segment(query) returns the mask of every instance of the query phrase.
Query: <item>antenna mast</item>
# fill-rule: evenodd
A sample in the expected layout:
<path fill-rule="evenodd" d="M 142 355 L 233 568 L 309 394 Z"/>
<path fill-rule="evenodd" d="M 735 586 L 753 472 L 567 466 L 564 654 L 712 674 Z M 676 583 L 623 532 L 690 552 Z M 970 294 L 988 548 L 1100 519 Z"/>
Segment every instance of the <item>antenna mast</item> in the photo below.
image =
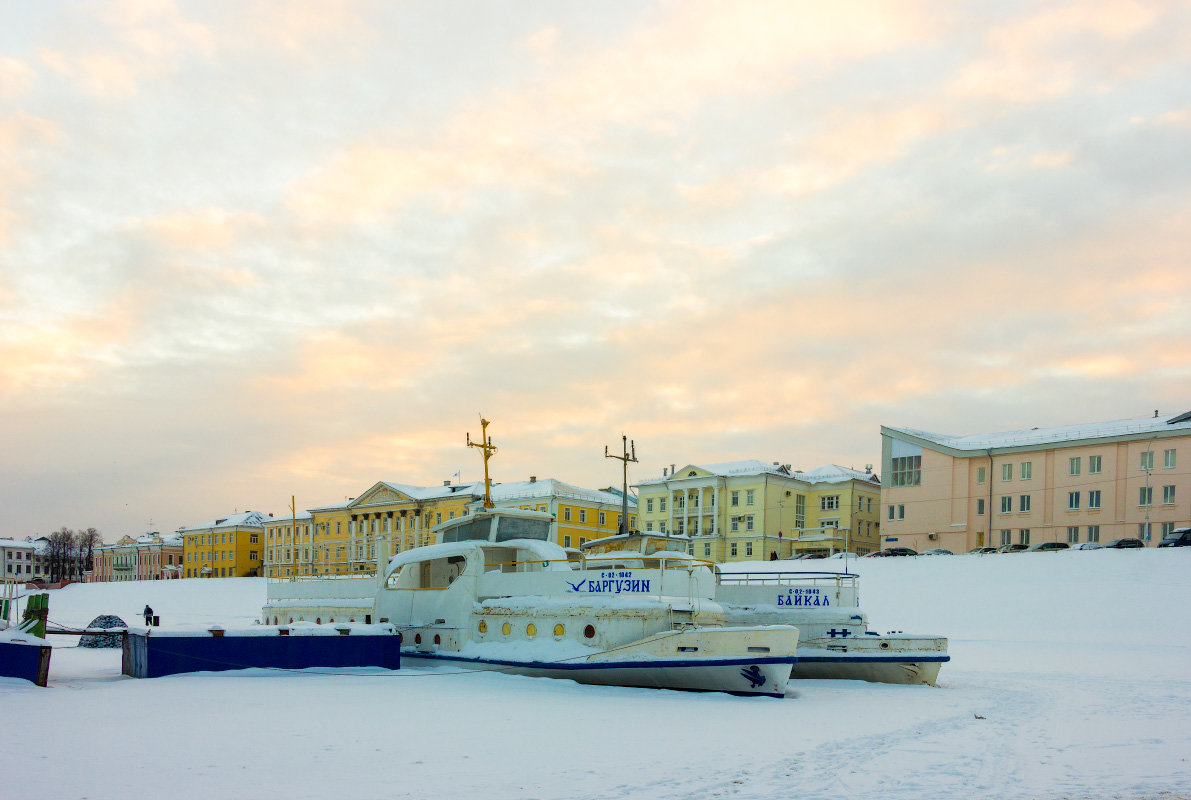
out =
<path fill-rule="evenodd" d="M 484 483 L 485 489 L 483 505 L 484 510 L 494 508 L 490 495 L 490 484 L 488 462 L 489 458 L 496 452 L 497 447 L 492 444 L 491 439 L 485 432 L 490 422 L 481 416 L 481 426 L 482 430 L 480 441 L 476 442 L 471 441 L 469 432 L 466 440 L 467 446 L 481 448 L 484 466 Z"/>
<path fill-rule="evenodd" d="M 620 535 L 629 533 L 628 518 L 628 504 L 627 465 L 631 462 L 637 464 L 638 460 L 635 455 L 635 442 L 628 441 L 626 435 L 622 435 L 622 444 L 623 454 L 619 456 L 610 454 L 606 444 L 605 451 L 605 457 L 623 461 L 623 471 L 622 512 L 618 531 Z"/>

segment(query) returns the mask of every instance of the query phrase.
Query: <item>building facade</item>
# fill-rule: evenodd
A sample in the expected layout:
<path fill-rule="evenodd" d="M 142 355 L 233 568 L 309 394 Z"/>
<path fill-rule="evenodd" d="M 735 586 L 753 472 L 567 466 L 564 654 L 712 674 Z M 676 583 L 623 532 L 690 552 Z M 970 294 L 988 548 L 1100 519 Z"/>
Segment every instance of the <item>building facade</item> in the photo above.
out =
<path fill-rule="evenodd" d="M 1149 546 L 1156 545 L 1164 533 L 1190 523 L 1191 413 L 1146 418 L 988 434 L 952 436 L 905 428 L 882 427 L 882 466 L 886 479 L 882 493 L 884 545 L 917 548 L 944 547 L 959 553 L 975 547 L 1046 542 L 1106 542 L 1120 538 L 1139 538 Z"/>
<path fill-rule="evenodd" d="M 93 570 L 89 580 L 96 582 L 174 579 L 182 576 L 184 547 L 182 534 L 163 534 L 152 532 L 139 537 L 123 536 L 117 543 L 96 547 Z"/>
<path fill-rule="evenodd" d="M 830 465 L 806 472 L 792 471 L 789 465 L 749 460 L 714 464 L 664 468 L 662 477 L 636 483 L 639 519 L 645 530 L 690 536 L 690 554 L 719 562 L 781 558 L 807 554 L 828 554 L 845 550 L 862 555 L 878 547 L 879 531 L 880 480 L 874 473 Z"/>
<path fill-rule="evenodd" d="M 0 539 L 0 567 L 3 571 L 3 580 L 18 581 L 32 580 L 39 576 L 35 571 L 34 565 L 35 547 L 31 542 L 8 539 Z"/>
<path fill-rule="evenodd" d="M 269 518 L 264 524 L 265 557 L 264 575 L 277 578 L 317 575 L 375 574 L 378 563 L 403 550 L 436 543 L 435 527 L 483 508 L 483 482 L 424 487 L 382 480 L 357 497 L 338 504 L 310 508 L 287 517 Z M 495 507 L 532 509 L 555 514 L 550 537 L 565 548 L 617 532 L 621 511 L 620 492 L 583 489 L 557 480 L 532 477 L 528 481 L 491 485 L 491 498 Z M 630 498 L 630 525 L 635 524 L 635 502 Z"/>
<path fill-rule="evenodd" d="M 218 518 L 196 526 L 180 528 L 177 533 L 183 537 L 184 547 L 183 577 L 191 578 L 254 577 L 262 574 L 264 547 L 264 525 L 270 516 L 261 512 L 250 511 Z"/>

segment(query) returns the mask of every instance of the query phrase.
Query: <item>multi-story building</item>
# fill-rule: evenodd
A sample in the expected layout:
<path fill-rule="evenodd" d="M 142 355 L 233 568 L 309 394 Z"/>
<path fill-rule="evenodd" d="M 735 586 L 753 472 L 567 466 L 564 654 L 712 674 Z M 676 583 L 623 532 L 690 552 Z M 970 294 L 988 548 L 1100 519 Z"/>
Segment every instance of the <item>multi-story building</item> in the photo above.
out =
<path fill-rule="evenodd" d="M 483 503 L 483 483 L 455 484 L 427 487 L 384 481 L 376 483 L 358 497 L 342 503 L 311 508 L 297 513 L 267 520 L 264 524 L 265 560 L 264 574 L 269 577 L 315 575 L 374 574 L 378 560 L 410 548 L 436 543 L 435 526 L 479 510 Z M 554 514 L 551 536 L 561 546 L 577 546 L 582 542 L 617 532 L 621 511 L 621 494 L 613 490 L 587 490 L 554 479 L 538 480 L 532 476 L 529 481 L 491 485 L 491 499 L 496 507 L 528 508 Z M 630 498 L 630 525 L 635 524 L 635 502 Z"/>
<path fill-rule="evenodd" d="M 1173 415 L 997 433 L 953 436 L 905 428 L 882 427 L 882 466 L 886 479 L 882 494 L 884 545 L 919 549 L 940 546 L 959 552 L 976 547 L 1047 542 L 1102 542 L 1129 537 L 1156 545 L 1164 533 L 1189 524 L 1191 496 L 1191 412 Z"/>
<path fill-rule="evenodd" d="M 96 547 L 93 570 L 89 580 L 96 582 L 171 579 L 181 577 L 183 565 L 184 547 L 182 534 L 163 534 L 156 532 L 151 532 L 139 537 L 123 536 L 117 543 Z"/>
<path fill-rule="evenodd" d="M 35 547 L 31 542 L 8 539 L 0 539 L 0 567 L 4 571 L 0 577 L 6 580 L 17 581 L 32 580 L 39 575 L 34 570 Z"/>
<path fill-rule="evenodd" d="M 691 537 L 690 553 L 719 562 L 789 557 L 793 555 L 813 553 L 827 554 L 845 550 L 862 554 L 878 548 L 880 483 L 876 474 L 830 465 L 806 472 L 791 471 L 790 465 L 749 460 L 714 464 L 664 468 L 662 477 L 636 483 L 638 512 L 645 530 L 685 535 Z"/>
<path fill-rule="evenodd" d="M 271 517 L 261 512 L 249 511 L 218 518 L 196 526 L 179 528 L 178 533 L 184 538 L 184 577 L 251 577 L 261 575 L 264 549 L 263 538 L 265 522 Z"/>

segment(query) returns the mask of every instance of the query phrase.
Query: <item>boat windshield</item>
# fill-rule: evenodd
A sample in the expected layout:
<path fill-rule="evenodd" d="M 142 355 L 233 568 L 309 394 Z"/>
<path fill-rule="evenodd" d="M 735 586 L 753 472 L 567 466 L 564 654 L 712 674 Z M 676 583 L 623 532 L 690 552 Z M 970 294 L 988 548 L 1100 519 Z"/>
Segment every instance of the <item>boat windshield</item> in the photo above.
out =
<path fill-rule="evenodd" d="M 500 518 L 495 541 L 502 542 L 518 539 L 524 539 L 548 541 L 550 521 L 546 519 L 529 519 L 507 516 Z"/>
<path fill-rule="evenodd" d="M 463 523 L 441 533 L 441 543 L 448 543 L 464 541 L 488 541 L 491 522 L 490 518 L 478 518 Z"/>

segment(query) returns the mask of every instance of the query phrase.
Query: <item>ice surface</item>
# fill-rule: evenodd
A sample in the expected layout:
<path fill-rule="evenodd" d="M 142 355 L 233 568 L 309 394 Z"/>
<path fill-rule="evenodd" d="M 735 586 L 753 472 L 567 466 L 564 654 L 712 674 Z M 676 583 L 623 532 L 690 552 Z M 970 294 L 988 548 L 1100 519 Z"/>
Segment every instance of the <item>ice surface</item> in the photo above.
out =
<path fill-rule="evenodd" d="M 849 571 L 861 573 L 861 605 L 875 628 L 949 636 L 952 661 L 943 667 L 938 688 L 831 681 L 792 681 L 785 700 L 594 686 L 451 668 L 289 673 L 263 670 L 138 680 L 121 677 L 118 652 L 55 646 L 48 690 L 17 680 L 0 680 L 0 706 L 7 721 L 0 736 L 0 764 L 5 796 L 126 797 L 133 787 L 159 786 L 167 774 L 171 800 L 223 797 L 286 798 L 626 798 L 836 798 L 1019 800 L 1178 798 L 1191 796 L 1191 623 L 1191 549 L 849 560 Z M 50 592 L 50 619 L 78 627 L 104 611 L 135 619 L 147 601 L 169 626 L 252 625 L 264 601 L 264 580 L 220 579 L 73 586 Z M 769 562 L 739 566 L 758 572 Z"/>

